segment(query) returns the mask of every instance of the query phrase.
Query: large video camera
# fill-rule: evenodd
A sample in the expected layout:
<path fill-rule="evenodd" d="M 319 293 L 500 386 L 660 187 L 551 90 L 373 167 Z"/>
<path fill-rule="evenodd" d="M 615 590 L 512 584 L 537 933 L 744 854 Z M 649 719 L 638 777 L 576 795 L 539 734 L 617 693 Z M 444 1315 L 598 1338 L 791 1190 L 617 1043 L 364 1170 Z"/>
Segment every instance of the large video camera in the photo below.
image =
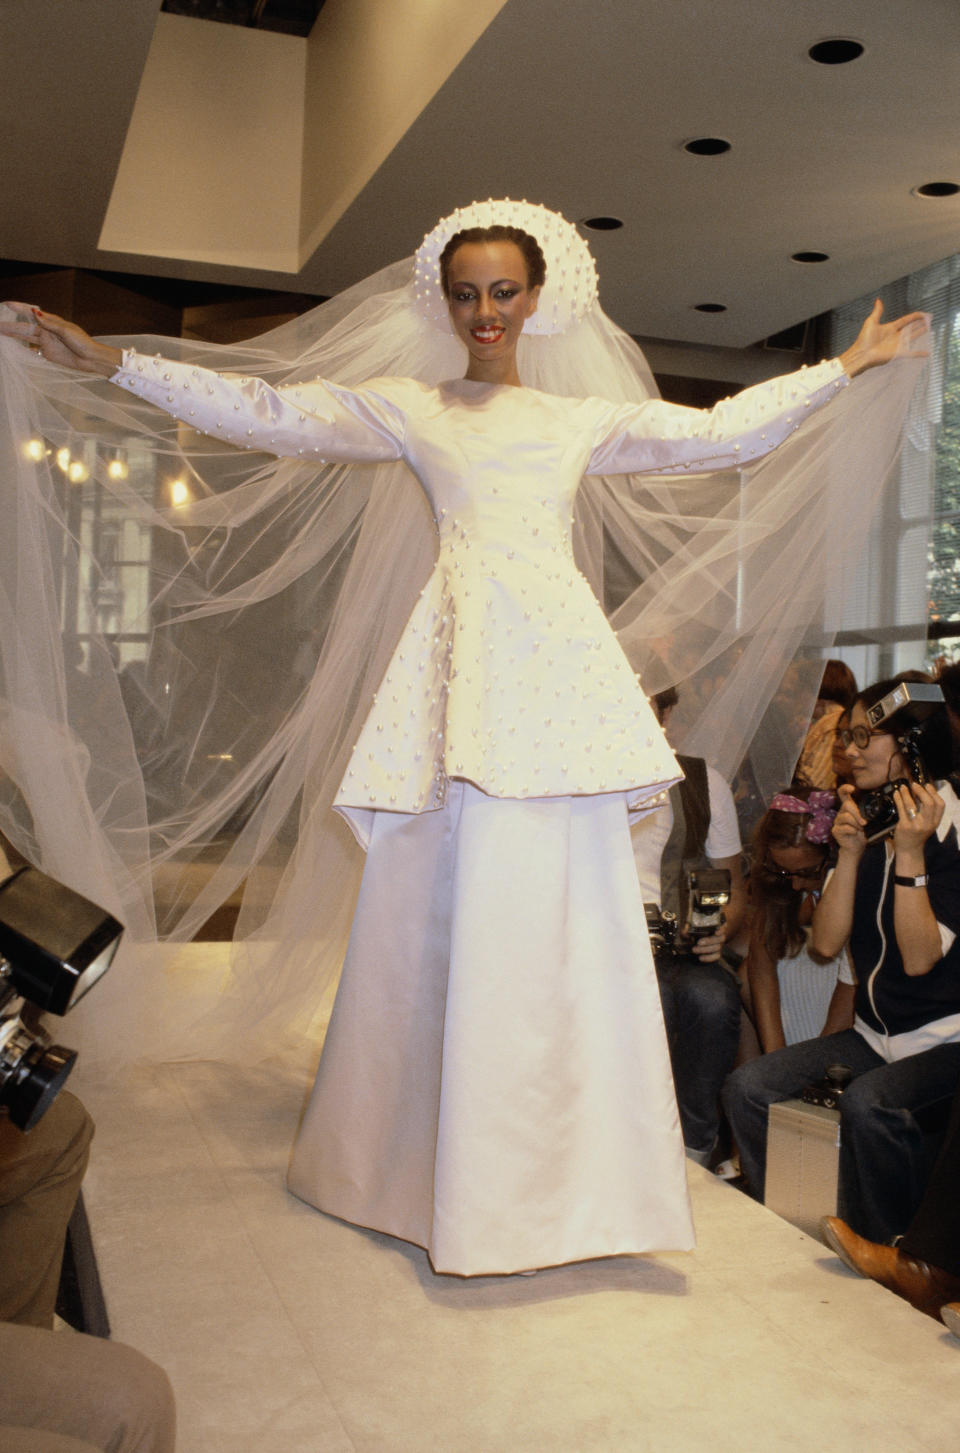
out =
<path fill-rule="evenodd" d="M 945 716 L 943 692 L 938 684 L 919 682 L 902 682 L 865 712 L 871 730 L 907 706 L 921 705 L 920 719 L 893 734 L 914 782 L 925 785 L 932 775 L 927 764 L 933 737 L 949 730 Z M 858 806 L 866 824 L 864 829 L 867 842 L 872 842 L 889 835 L 897 827 L 898 813 L 893 794 L 900 787 L 910 788 L 908 778 L 900 777 L 866 793 L 858 800 Z"/>
<path fill-rule="evenodd" d="M 679 915 L 650 903 L 644 905 L 651 946 L 656 958 L 666 959 L 687 956 L 696 942 L 717 932 L 724 921 L 723 911 L 731 897 L 731 877 L 728 869 L 699 868 L 681 873 L 679 893 Z"/>
<path fill-rule="evenodd" d="M 0 1108 L 19 1129 L 27 1132 L 38 1122 L 63 1086 L 76 1060 L 76 1052 L 52 1042 L 36 1021 L 44 1011 L 64 1016 L 93 986 L 110 966 L 124 929 L 117 920 L 84 897 L 32 867 L 23 867 L 0 883 Z"/>

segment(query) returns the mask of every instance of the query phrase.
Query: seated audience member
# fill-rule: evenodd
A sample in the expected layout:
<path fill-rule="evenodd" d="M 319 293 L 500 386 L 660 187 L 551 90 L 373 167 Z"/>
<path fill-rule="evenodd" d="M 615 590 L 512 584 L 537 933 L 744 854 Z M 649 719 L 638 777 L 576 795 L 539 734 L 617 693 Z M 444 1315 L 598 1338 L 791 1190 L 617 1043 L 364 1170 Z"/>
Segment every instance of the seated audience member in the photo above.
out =
<path fill-rule="evenodd" d="M 928 1315 L 943 1321 L 955 1335 L 960 1336 L 960 1083 L 953 1101 L 946 1137 L 914 1217 L 897 1246 L 875 1243 L 856 1235 L 844 1221 L 836 1217 L 826 1217 L 821 1224 L 824 1240 L 851 1269 L 876 1281 Z"/>
<path fill-rule="evenodd" d="M 910 703 L 874 727 L 865 714 L 903 678 L 897 677 L 860 693 L 843 736 L 856 788 L 844 787 L 832 832 L 838 861 L 812 917 L 812 946 L 827 958 L 848 947 L 857 979 L 854 1028 L 789 1046 L 737 1068 L 726 1083 L 723 1099 L 750 1193 L 763 1196 L 769 1105 L 796 1096 L 805 1085 L 822 1078 L 829 1065 L 846 1064 L 853 1076 L 842 1097 L 839 1166 L 839 1212 L 857 1234 L 884 1243 L 905 1230 L 920 1200 L 925 1177 L 924 1135 L 916 1114 L 951 1097 L 960 1074 L 960 853 L 957 836 L 960 803 L 948 779 L 953 758 L 943 704 Z M 892 789 L 893 831 L 868 843 L 861 795 L 903 778 L 907 784 Z M 898 738 L 923 723 L 926 768 L 935 785 L 913 781 Z"/>
<path fill-rule="evenodd" d="M 170 1383 L 160 1368 L 132 1348 L 69 1330 L 54 1332 L 52 1328 L 67 1226 L 79 1192 L 93 1134 L 93 1122 L 78 1098 L 63 1090 L 29 1132 L 22 1132 L 0 1111 L 0 1369 L 0 1446 L 4 1453 L 92 1453 L 172 1453 L 175 1439 L 175 1411 Z"/>
<path fill-rule="evenodd" d="M 146 1357 L 127 1346 L 69 1330 L 52 1331 L 67 1230 L 87 1164 L 94 1128 L 90 1115 L 76 1097 L 62 1089 L 30 1131 L 22 1132 L 0 1108 L 0 1449 L 4 1453 L 174 1453 L 175 1411 L 172 1389 L 166 1374 Z M 0 841 L 0 881 L 12 871 L 4 845 Z"/>
<path fill-rule="evenodd" d="M 827 660 L 819 693 L 794 776 L 798 784 L 825 790 L 836 790 L 843 773 L 838 776 L 835 750 L 838 732 L 857 695 L 857 682 L 850 668 L 842 660 Z"/>
<path fill-rule="evenodd" d="M 846 663 L 838 659 L 829 659 L 825 664 L 822 680 L 811 718 L 815 721 L 832 712 L 837 705 L 843 710 L 848 712 L 857 698 L 858 688 L 854 673 Z"/>
<path fill-rule="evenodd" d="M 87 1165 L 95 1125 L 82 1103 L 68 1091 L 60 1091 L 30 1132 L 20 1131 L 0 1107 L 0 1321 L 52 1328 L 67 1232 Z M 11 859 L 15 854 L 5 839 L 0 839 L 0 882 L 14 871 Z"/>
<path fill-rule="evenodd" d="M 833 772 L 836 782 L 836 792 L 842 786 L 855 786 L 851 771 L 850 762 L 844 744 L 848 737 L 850 722 L 850 712 L 845 710 L 839 718 L 833 744 Z"/>
<path fill-rule="evenodd" d="M 837 799 L 832 792 L 797 787 L 794 792 L 777 794 L 755 830 L 751 855 L 749 940 L 743 968 L 749 1007 L 762 1051 L 766 1053 L 803 1040 L 849 1028 L 853 1022 L 854 980 L 844 953 L 826 960 L 809 946 L 810 924 L 826 874 Z"/>
<path fill-rule="evenodd" d="M 719 1091 L 737 1055 L 741 1010 L 738 980 L 720 961 L 723 944 L 738 928 L 746 907 L 736 812 L 729 787 L 703 759 L 677 755 L 686 778 L 671 790 L 667 807 L 631 823 L 633 849 L 644 900 L 678 915 L 682 873 L 698 867 L 726 868 L 731 874 L 731 895 L 721 930 L 692 944 L 689 952 L 656 955 L 656 966 L 685 1145 L 691 1157 L 705 1163 L 714 1149 L 720 1122 Z M 651 699 L 664 728 L 678 695 L 673 688 Z"/>

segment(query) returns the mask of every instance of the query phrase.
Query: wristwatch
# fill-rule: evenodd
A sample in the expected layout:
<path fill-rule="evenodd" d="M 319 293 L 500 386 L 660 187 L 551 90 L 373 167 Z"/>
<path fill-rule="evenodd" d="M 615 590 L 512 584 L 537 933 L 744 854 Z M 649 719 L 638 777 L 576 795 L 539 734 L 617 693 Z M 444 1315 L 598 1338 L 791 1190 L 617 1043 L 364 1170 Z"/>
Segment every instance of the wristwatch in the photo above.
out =
<path fill-rule="evenodd" d="M 913 888 L 926 887 L 928 882 L 928 875 L 925 873 L 917 876 L 908 876 L 895 874 L 893 880 L 895 885 Z"/>

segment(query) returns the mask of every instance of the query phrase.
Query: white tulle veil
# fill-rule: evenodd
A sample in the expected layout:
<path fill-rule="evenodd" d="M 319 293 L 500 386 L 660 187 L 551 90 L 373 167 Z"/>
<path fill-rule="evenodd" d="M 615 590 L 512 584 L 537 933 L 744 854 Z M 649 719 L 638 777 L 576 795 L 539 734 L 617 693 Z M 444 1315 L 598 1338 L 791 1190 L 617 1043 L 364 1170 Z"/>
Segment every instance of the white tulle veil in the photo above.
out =
<path fill-rule="evenodd" d="M 242 452 L 199 435 L 107 382 L 54 367 L 0 338 L 0 560 L 0 827 L 20 854 L 118 914 L 132 944 L 189 939 L 226 899 L 244 887 L 232 968 L 197 1036 L 177 1011 L 178 983 L 151 978 L 130 946 L 90 1011 L 106 1045 L 152 1056 L 263 1052 L 305 1031 L 342 958 L 362 862 L 359 847 L 329 805 L 387 660 L 434 559 L 434 528 L 418 483 L 403 464 L 321 467 Z M 848 578 L 897 453 L 919 366 L 907 361 L 869 372 L 800 428 L 772 458 L 739 475 L 585 479 L 575 509 L 576 554 L 650 692 L 680 684 L 686 750 L 703 753 L 730 779 L 751 745 L 754 779 L 768 796 L 789 779 Z M 281 383 L 321 374 L 346 385 L 389 374 L 434 382 L 463 374 L 464 353 L 454 337 L 423 322 L 407 258 L 291 323 L 242 345 L 221 346 L 148 336 L 107 341 Z M 560 335 L 523 337 L 518 362 L 525 385 L 562 395 L 641 401 L 656 387 L 635 343 L 594 306 Z"/>

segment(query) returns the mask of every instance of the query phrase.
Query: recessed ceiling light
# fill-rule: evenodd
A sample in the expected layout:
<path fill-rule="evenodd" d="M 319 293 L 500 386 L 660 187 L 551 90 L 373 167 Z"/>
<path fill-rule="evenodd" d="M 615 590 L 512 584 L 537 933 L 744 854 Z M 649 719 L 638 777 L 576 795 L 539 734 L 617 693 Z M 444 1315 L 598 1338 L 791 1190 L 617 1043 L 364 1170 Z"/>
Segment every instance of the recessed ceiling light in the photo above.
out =
<path fill-rule="evenodd" d="M 611 231 L 624 227 L 623 221 L 615 216 L 601 215 L 583 219 L 581 225 L 592 230 L 603 231 Z"/>
<path fill-rule="evenodd" d="M 810 264 L 821 263 L 829 260 L 829 254 L 819 251 L 807 250 L 809 251 L 799 251 L 791 255 L 794 261 L 805 264 Z"/>
<path fill-rule="evenodd" d="M 818 64 L 832 66 L 846 64 L 858 58 L 864 53 L 864 45 L 858 41 L 846 38 L 830 38 L 817 43 L 808 50 L 808 56 Z"/>
<path fill-rule="evenodd" d="M 690 140 L 683 145 L 683 149 L 689 153 L 701 156 L 713 156 L 722 154 L 731 149 L 731 143 L 723 138 L 707 136 Z"/>
<path fill-rule="evenodd" d="M 704 313 L 721 313 L 727 310 L 727 306 L 719 303 L 702 303 L 694 306 L 695 310 Z"/>
<path fill-rule="evenodd" d="M 913 189 L 913 194 L 925 198 L 939 198 L 956 195 L 960 190 L 960 184 L 948 181 L 939 181 L 925 184 Z"/>

